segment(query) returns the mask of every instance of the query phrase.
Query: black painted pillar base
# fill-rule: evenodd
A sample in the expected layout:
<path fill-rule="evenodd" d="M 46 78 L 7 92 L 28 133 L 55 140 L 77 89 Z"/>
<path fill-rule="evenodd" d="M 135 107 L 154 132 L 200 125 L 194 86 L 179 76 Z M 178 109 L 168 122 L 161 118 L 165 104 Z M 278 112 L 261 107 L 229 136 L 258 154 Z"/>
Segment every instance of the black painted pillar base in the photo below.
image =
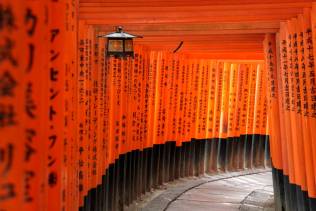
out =
<path fill-rule="evenodd" d="M 273 181 L 274 191 L 275 203 L 276 211 L 314 211 L 316 208 L 316 198 L 311 198 L 309 197 L 307 192 L 302 190 L 300 186 L 293 184 L 289 182 L 289 178 L 288 176 L 283 174 L 283 171 L 275 168 L 272 168 Z"/>
<path fill-rule="evenodd" d="M 246 160 L 245 162 L 246 156 L 245 158 L 246 148 L 246 140 L 247 136 L 245 135 L 240 135 L 239 139 L 238 148 L 238 155 L 239 153 L 238 160 L 238 170 L 242 170 L 245 169 L 245 164 Z"/>
<path fill-rule="evenodd" d="M 219 150 L 218 157 L 218 170 L 221 172 L 225 172 L 226 170 L 226 161 L 227 145 L 227 139 L 219 139 L 219 148 L 218 152 Z"/>
<path fill-rule="evenodd" d="M 89 190 L 87 196 L 84 197 L 84 205 L 78 209 L 84 211 L 102 210 L 111 211 L 122 210 L 141 197 L 145 193 L 167 182 L 184 177 L 199 176 L 205 173 L 215 174 L 219 172 L 241 170 L 245 168 L 268 166 L 270 165 L 269 142 L 269 137 L 262 135 L 244 135 L 244 136 L 221 139 L 217 138 L 205 140 L 201 139 L 192 139 L 191 141 L 183 142 L 181 146 L 176 146 L 176 141 L 169 141 L 163 144 L 157 144 L 142 150 L 134 150 L 125 154 L 121 154 L 117 160 L 106 169 L 102 178 L 102 184 L 97 185 Z M 283 171 L 273 169 L 274 186 L 276 189 L 276 200 L 279 210 L 300 210 L 304 211 L 315 210 L 315 200 L 308 197 L 307 193 L 301 190 L 300 187 L 289 183 L 288 177 L 283 175 Z"/>
<path fill-rule="evenodd" d="M 157 144 L 153 146 L 153 150 L 152 155 L 153 153 L 152 162 L 152 176 L 153 174 L 152 181 L 152 188 L 157 188 L 159 183 L 159 170 L 160 152 L 160 145 Z"/>
<path fill-rule="evenodd" d="M 233 163 L 232 165 L 233 161 L 233 137 L 232 139 L 231 137 L 226 139 L 226 150 L 225 167 L 225 172 L 230 171 L 234 170 L 233 169 Z"/>
<path fill-rule="evenodd" d="M 182 166 L 181 168 L 182 162 L 181 163 L 182 159 L 182 147 L 176 146 L 175 149 L 175 155 L 174 164 L 175 168 L 174 173 L 174 178 L 175 180 L 181 178 L 181 174 Z"/>
<path fill-rule="evenodd" d="M 252 135 L 246 135 L 245 142 L 245 168 L 247 169 L 251 169 L 252 167 L 252 158 L 253 142 Z"/>

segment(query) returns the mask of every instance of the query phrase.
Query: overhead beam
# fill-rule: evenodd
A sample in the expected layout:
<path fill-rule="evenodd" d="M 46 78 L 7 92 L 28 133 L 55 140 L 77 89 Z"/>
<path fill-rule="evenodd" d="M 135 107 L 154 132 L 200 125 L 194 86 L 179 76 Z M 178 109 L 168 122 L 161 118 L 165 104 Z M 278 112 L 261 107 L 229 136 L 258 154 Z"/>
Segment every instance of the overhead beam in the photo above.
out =
<path fill-rule="evenodd" d="M 148 10 L 141 12 L 132 12 L 127 8 L 124 10 L 122 7 L 120 12 L 116 12 L 112 10 L 103 10 L 100 12 L 90 12 L 88 13 L 80 12 L 80 19 L 87 20 L 99 20 L 99 23 L 106 24 L 129 24 L 127 23 L 135 24 L 140 23 L 144 24 L 165 23 L 201 23 L 224 22 L 235 22 L 239 21 L 246 22 L 252 21 L 275 20 L 285 20 L 293 17 L 298 14 L 303 12 L 303 8 L 281 9 L 253 10 L 244 10 L 218 11 L 202 11 L 193 9 L 188 11 L 167 11 L 161 10 L 156 12 Z"/>
<path fill-rule="evenodd" d="M 204 40 L 195 40 L 191 41 L 183 41 L 185 45 L 204 45 L 221 46 L 225 45 L 226 46 L 258 46 L 262 47 L 262 42 L 258 40 L 259 41 L 232 41 L 222 40 L 218 41 L 208 40 L 210 41 Z M 136 40 L 135 43 L 140 44 L 153 44 L 159 45 L 163 43 L 167 45 L 168 44 L 178 44 L 179 42 L 179 40 L 170 40 L 164 39 L 153 41 L 148 40 L 144 39 L 138 39 L 140 40 Z"/>
<path fill-rule="evenodd" d="M 227 6 L 234 5 L 247 5 L 274 4 L 303 3 L 301 4 L 313 2 L 311 0 L 263 0 L 259 1 L 247 0 L 212 0 L 211 2 L 208 0 L 197 0 L 193 1 L 189 0 L 181 0 L 183 1 L 175 0 L 136 0 L 138 1 L 132 0 L 80 0 L 80 6 L 96 6 L 100 7 L 101 6 L 108 7 L 115 6 L 119 7 L 128 6 L 130 7 L 135 6 L 135 7 L 142 6 L 147 6 L 145 7 L 154 6 L 159 6 L 163 5 L 174 6 L 206 6 L 211 4 L 216 6 L 218 5 L 222 6 L 223 5 Z"/>
<path fill-rule="evenodd" d="M 172 6 L 168 4 L 164 4 L 160 3 L 159 6 L 151 6 L 142 4 L 137 6 L 132 6 L 136 3 L 139 3 L 139 1 L 135 1 L 131 4 L 127 4 L 126 6 L 116 6 L 116 3 L 110 3 L 106 2 L 102 3 L 80 3 L 80 13 L 88 13 L 92 12 L 101 13 L 107 10 L 119 14 L 122 10 L 128 9 L 128 12 L 141 12 L 145 11 L 154 12 L 165 11 L 172 12 L 176 11 L 177 12 L 183 12 L 195 10 L 210 12 L 217 11 L 222 11 L 222 12 L 234 10 L 268 10 L 292 9 L 303 8 L 312 6 L 312 2 L 305 2 L 283 3 L 278 3 L 276 0 L 275 3 L 269 4 L 241 4 L 219 5 L 215 4 L 212 2 L 204 6 L 196 5 L 195 2 L 197 1 L 191 1 L 192 5 L 188 6 L 183 4 L 176 6 Z"/>
<path fill-rule="evenodd" d="M 179 54 L 185 54 L 189 56 L 191 56 L 195 58 L 208 59 L 216 59 L 235 60 L 263 60 L 264 58 L 264 54 L 262 53 L 247 52 L 239 53 L 223 53 L 217 52 L 213 53 L 209 52 L 189 52 L 183 51 Z"/>
<path fill-rule="evenodd" d="M 198 35 L 194 36 L 188 35 L 181 35 L 159 36 L 151 35 L 153 36 L 147 36 L 141 39 L 136 39 L 136 42 L 140 41 L 141 42 L 159 42 L 163 41 L 170 42 L 180 41 L 189 42 L 218 42 L 231 43 L 238 42 L 236 43 L 253 42 L 258 42 L 262 43 L 262 42 L 264 38 L 264 34 L 226 34 L 222 35 Z M 103 32 L 99 34 L 104 34 L 104 32 Z"/>
<path fill-rule="evenodd" d="M 144 32 L 153 31 L 157 32 L 170 31 L 207 31 L 230 30 L 247 30 L 262 29 L 266 29 L 270 30 L 273 29 L 278 30 L 280 27 L 280 23 L 275 21 L 267 21 L 265 22 L 242 22 L 220 23 L 185 23 L 179 24 L 181 23 L 169 24 L 128 24 L 124 25 L 124 29 L 129 31 L 140 32 Z M 99 26 L 100 30 L 109 32 L 113 31 L 113 24 L 109 25 L 105 25 Z"/>
<path fill-rule="evenodd" d="M 262 49 L 258 49 L 240 48 L 225 48 L 227 49 L 219 48 L 210 48 L 195 46 L 191 46 L 193 47 L 184 47 L 179 50 L 179 52 L 210 52 L 217 53 L 215 52 L 222 53 L 233 53 L 231 52 L 240 53 L 247 52 L 258 53 L 262 53 L 263 51 Z M 173 52 L 173 50 L 178 46 L 166 46 L 162 45 L 158 46 L 154 45 L 147 45 L 149 46 L 143 45 L 153 50 L 157 50 L 168 51 Z"/>
<path fill-rule="evenodd" d="M 215 35 L 234 34 L 259 34 L 270 33 L 274 33 L 278 31 L 278 29 L 251 29 L 243 30 L 239 29 L 233 30 L 224 30 L 204 31 L 141 31 L 143 32 L 135 31 L 128 31 L 131 33 L 135 33 L 133 34 L 140 33 L 144 36 L 161 36 L 184 35 L 188 35 L 192 36 L 199 35 Z"/>
<path fill-rule="evenodd" d="M 194 44 L 190 43 L 186 43 L 185 45 L 184 43 L 182 48 L 195 48 L 199 49 L 206 48 L 206 49 L 210 48 L 217 49 L 255 49 L 262 50 L 262 45 L 258 44 L 241 44 L 237 43 L 233 44 L 216 44 L 204 43 Z M 174 43 L 164 43 L 166 44 L 158 43 L 143 43 L 139 42 L 135 44 L 138 44 L 147 45 L 160 47 L 161 46 L 177 47 L 178 46 L 176 42 Z"/>
<path fill-rule="evenodd" d="M 101 15 L 97 17 L 90 16 L 90 17 L 81 18 L 81 20 L 85 20 L 88 24 L 95 25 L 111 25 L 116 26 L 116 25 L 139 24 L 165 24 L 188 23 L 214 23 L 237 22 L 257 22 L 274 21 L 276 22 L 285 21 L 294 17 L 300 13 L 284 15 L 280 14 L 268 15 L 260 15 L 256 16 L 248 15 L 223 17 L 222 16 L 204 17 L 197 16 L 193 17 L 167 18 L 168 17 L 162 18 L 158 17 L 154 18 L 138 17 L 140 18 L 134 19 L 124 18 L 124 19 L 116 17 L 105 17 Z"/>
<path fill-rule="evenodd" d="M 208 54 L 230 54 L 235 55 L 242 54 L 262 56 L 262 42 L 264 33 L 275 33 L 279 31 L 280 26 L 280 22 L 294 17 L 303 12 L 304 8 L 311 8 L 312 4 L 312 0 L 263 0 L 259 1 L 247 0 L 194 0 L 122 0 L 80 0 L 80 19 L 85 21 L 89 25 L 93 25 L 98 34 L 106 34 L 114 30 L 114 26 L 123 25 L 125 30 L 133 34 L 143 35 L 145 39 L 138 39 L 135 43 L 159 50 L 171 50 L 178 46 L 180 41 L 184 41 L 184 45 L 180 51 L 185 52 Z"/>

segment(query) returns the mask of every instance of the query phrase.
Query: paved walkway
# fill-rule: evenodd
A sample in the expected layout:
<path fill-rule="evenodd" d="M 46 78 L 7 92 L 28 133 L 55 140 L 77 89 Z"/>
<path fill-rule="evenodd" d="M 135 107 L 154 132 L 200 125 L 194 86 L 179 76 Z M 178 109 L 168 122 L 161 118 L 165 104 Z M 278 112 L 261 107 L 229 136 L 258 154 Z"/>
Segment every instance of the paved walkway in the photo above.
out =
<path fill-rule="evenodd" d="M 144 195 L 137 201 L 128 207 L 125 207 L 124 210 L 129 211 L 228 211 L 232 210 L 251 211 L 274 211 L 274 206 L 272 180 L 272 172 L 268 169 L 256 169 L 252 170 L 247 170 L 240 172 L 232 172 L 221 174 L 184 178 L 165 184 L 154 190 Z"/>
<path fill-rule="evenodd" d="M 271 211 L 274 210 L 273 205 L 273 198 L 272 175 L 269 171 L 265 173 L 262 173 L 236 177 L 215 181 L 208 182 L 187 191 L 182 194 L 167 207 L 166 211 L 207 211 L 211 210 L 213 211 L 248 210 L 267 210 Z"/>

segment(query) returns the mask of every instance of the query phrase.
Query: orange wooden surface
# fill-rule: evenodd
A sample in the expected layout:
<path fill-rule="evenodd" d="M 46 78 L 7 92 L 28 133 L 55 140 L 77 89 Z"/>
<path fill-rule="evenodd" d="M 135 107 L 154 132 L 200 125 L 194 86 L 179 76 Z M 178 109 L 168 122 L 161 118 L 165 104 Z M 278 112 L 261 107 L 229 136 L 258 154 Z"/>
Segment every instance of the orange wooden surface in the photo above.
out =
<path fill-rule="evenodd" d="M 25 2 L 4 0 L 0 4 L 1 8 L 11 9 L 14 16 L 14 25 L 0 25 L 0 49 L 13 40 L 11 52 L 0 53 L 0 134 L 3 140 L 0 145 L 0 210 L 76 210 L 84 204 L 84 198 L 91 189 L 101 184 L 106 169 L 122 155 L 135 150 L 142 150 L 174 140 L 178 146 L 193 139 L 229 138 L 256 134 L 269 135 L 273 167 L 283 171 L 292 183 L 297 185 L 311 197 L 316 199 L 316 140 L 313 134 L 316 124 L 316 90 L 314 56 L 316 52 L 316 4 L 309 0 L 263 0 L 259 2 L 248 0 L 211 1 L 201 0 L 194 1 L 130 0 L 114 1 L 88 0 L 73 1 L 69 0 L 49 1 L 29 0 Z M 123 25 L 128 32 L 145 36 L 135 41 L 135 57 L 126 59 L 105 57 L 106 41 L 96 37 L 111 32 L 116 25 Z M 13 84 L 10 90 L 3 88 L 2 83 L 9 78 Z M 182 40 L 184 44 L 176 54 L 171 53 Z"/>

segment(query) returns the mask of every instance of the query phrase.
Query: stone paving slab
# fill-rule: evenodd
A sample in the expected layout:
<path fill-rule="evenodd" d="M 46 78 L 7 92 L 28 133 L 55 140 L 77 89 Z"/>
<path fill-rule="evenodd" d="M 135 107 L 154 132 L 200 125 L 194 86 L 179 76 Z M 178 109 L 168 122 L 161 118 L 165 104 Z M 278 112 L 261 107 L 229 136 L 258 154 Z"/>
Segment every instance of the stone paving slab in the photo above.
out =
<path fill-rule="evenodd" d="M 262 210 L 263 211 L 271 211 L 275 210 L 274 206 L 274 202 L 273 191 L 272 191 L 261 189 L 251 192 L 242 202 L 242 206 L 241 204 L 240 209 L 242 211 L 247 211 L 251 210 L 256 211 Z"/>

